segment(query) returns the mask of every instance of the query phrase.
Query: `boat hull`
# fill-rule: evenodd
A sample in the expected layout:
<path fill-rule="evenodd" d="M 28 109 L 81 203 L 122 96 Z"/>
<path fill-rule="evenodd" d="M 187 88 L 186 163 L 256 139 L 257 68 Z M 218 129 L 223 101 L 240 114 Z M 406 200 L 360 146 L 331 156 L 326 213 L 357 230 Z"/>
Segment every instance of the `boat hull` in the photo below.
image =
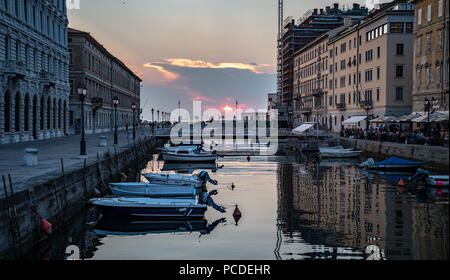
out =
<path fill-rule="evenodd" d="M 112 198 L 94 199 L 90 202 L 104 215 L 136 218 L 157 219 L 203 219 L 207 206 L 203 204 L 193 203 L 194 200 L 179 200 L 175 199 L 171 200 L 165 199 L 160 199 L 130 198 L 129 199 L 118 197 L 120 198 Z"/>
<path fill-rule="evenodd" d="M 164 161 L 185 162 L 212 162 L 216 160 L 217 156 L 215 155 L 201 155 L 203 154 L 195 155 L 185 155 L 169 153 L 161 153 L 162 157 Z"/>
<path fill-rule="evenodd" d="M 190 185 L 187 186 L 171 185 L 149 184 L 145 183 L 114 183 L 109 185 L 110 190 L 114 195 L 123 196 L 133 196 L 158 197 L 194 197 L 198 194 L 200 190 Z"/>

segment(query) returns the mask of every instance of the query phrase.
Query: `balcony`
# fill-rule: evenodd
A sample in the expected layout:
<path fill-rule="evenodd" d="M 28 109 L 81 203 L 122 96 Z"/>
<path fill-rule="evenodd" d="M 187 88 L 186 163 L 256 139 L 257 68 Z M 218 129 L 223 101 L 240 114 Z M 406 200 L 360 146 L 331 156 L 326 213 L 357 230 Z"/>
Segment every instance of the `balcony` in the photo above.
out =
<path fill-rule="evenodd" d="M 312 95 L 315 97 L 321 97 L 319 96 L 323 95 L 324 92 L 323 91 L 320 87 L 319 89 L 315 89 L 312 91 Z"/>
<path fill-rule="evenodd" d="M 337 103 L 336 106 L 337 109 L 340 110 L 346 110 L 346 104 L 344 103 Z"/>
<path fill-rule="evenodd" d="M 8 60 L 6 61 L 1 61 L 0 64 L 0 68 L 4 73 L 5 74 L 15 78 L 23 78 L 27 74 L 25 64 L 21 61 L 12 60 Z"/>
<path fill-rule="evenodd" d="M 301 108 L 297 111 L 301 114 L 310 115 L 312 114 L 312 108 L 308 107 L 303 107 L 305 108 Z"/>
<path fill-rule="evenodd" d="M 45 71 L 43 71 L 39 73 L 39 76 L 42 84 L 47 87 L 49 86 L 53 86 L 56 84 L 56 80 L 55 75 L 56 74 Z"/>

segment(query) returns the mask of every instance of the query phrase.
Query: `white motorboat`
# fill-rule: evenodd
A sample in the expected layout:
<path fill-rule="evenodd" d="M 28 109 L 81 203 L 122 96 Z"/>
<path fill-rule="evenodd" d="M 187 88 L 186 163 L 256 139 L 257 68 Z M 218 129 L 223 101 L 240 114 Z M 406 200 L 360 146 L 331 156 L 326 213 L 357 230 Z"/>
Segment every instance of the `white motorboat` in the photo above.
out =
<path fill-rule="evenodd" d="M 194 150 L 183 150 L 182 149 L 172 152 L 162 152 L 161 154 L 164 161 L 186 162 L 208 162 L 215 161 L 217 157 L 217 155 L 208 153 L 200 149 Z"/>
<path fill-rule="evenodd" d="M 114 195 L 123 196 L 135 196 L 158 197 L 194 197 L 201 192 L 200 186 L 199 184 L 197 189 L 193 184 L 177 185 L 157 184 L 141 183 L 137 183 L 132 182 L 128 183 L 110 183 L 109 186 L 110 189 Z"/>
<path fill-rule="evenodd" d="M 143 175 L 150 183 L 161 184 L 190 184 L 194 186 L 199 186 L 203 183 L 207 181 L 213 184 L 213 185 L 217 185 L 217 181 L 211 179 L 206 171 L 203 171 L 198 174 L 190 175 L 171 174 L 163 173 L 148 173 Z"/>
<path fill-rule="evenodd" d="M 110 197 L 106 198 L 95 198 L 90 200 L 90 203 L 97 207 L 100 212 L 105 215 L 124 216 L 146 218 L 165 218 L 176 219 L 203 218 L 207 208 L 206 204 L 199 203 L 196 199 L 153 198 L 145 197 Z"/>
<path fill-rule="evenodd" d="M 202 146 L 200 145 L 181 145 L 177 146 L 167 146 L 162 148 L 158 148 L 156 149 L 162 152 L 170 152 L 185 151 L 198 150 L 202 148 Z"/>
<path fill-rule="evenodd" d="M 334 147 L 321 147 L 319 148 L 321 157 L 324 158 L 347 158 L 358 157 L 362 152 L 363 151 L 359 151 L 349 148 L 351 149 L 346 149 L 341 146 L 338 146 Z"/>

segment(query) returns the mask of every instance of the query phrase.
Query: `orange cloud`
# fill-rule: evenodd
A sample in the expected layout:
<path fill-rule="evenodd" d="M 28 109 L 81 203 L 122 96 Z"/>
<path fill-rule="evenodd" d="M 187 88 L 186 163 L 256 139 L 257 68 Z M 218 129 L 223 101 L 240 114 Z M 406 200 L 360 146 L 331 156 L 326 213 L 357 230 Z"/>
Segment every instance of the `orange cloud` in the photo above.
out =
<path fill-rule="evenodd" d="M 167 59 L 165 60 L 171 64 L 169 65 L 175 66 L 193 68 L 200 68 L 221 69 L 230 68 L 248 70 L 253 72 L 257 74 L 263 73 L 257 70 L 257 69 L 261 67 L 268 67 L 271 65 L 263 64 L 259 64 L 261 65 L 256 64 L 234 63 L 225 62 L 217 63 L 217 64 L 205 61 L 199 60 L 183 59 L 177 58 L 172 59 Z"/>
<path fill-rule="evenodd" d="M 160 73 L 163 75 L 164 81 L 169 82 L 176 80 L 179 78 L 179 75 L 176 73 L 171 72 L 163 68 L 162 66 L 153 64 L 151 63 L 146 63 L 142 66 L 146 68 L 151 68 L 155 69 Z"/>

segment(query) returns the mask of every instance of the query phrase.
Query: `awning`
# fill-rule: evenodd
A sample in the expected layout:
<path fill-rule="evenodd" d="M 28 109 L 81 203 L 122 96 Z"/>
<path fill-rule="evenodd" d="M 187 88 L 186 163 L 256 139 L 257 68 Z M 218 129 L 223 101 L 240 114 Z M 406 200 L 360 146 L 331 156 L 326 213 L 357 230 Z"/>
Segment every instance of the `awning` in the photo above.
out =
<path fill-rule="evenodd" d="M 355 125 L 359 123 L 359 122 L 364 120 L 368 117 L 366 116 L 354 116 L 342 122 L 343 125 Z"/>
<path fill-rule="evenodd" d="M 382 116 L 384 117 L 375 118 L 377 119 L 370 120 L 370 122 L 375 123 L 379 123 L 392 122 L 396 121 L 397 117 L 391 116 Z"/>
<path fill-rule="evenodd" d="M 300 134 L 304 132 L 313 127 L 314 127 L 315 124 L 313 123 L 305 123 L 294 129 L 293 130 L 292 132 L 296 134 Z"/>
<path fill-rule="evenodd" d="M 397 118 L 396 122 L 408 122 L 412 121 L 412 120 L 422 116 L 422 114 L 417 112 L 414 112 L 408 115 L 405 115 L 398 118 Z"/>
<path fill-rule="evenodd" d="M 412 122 L 419 123 L 427 123 L 428 121 L 431 122 L 439 122 L 448 120 L 449 115 L 436 112 L 430 114 L 426 114 L 417 118 L 413 119 Z"/>

